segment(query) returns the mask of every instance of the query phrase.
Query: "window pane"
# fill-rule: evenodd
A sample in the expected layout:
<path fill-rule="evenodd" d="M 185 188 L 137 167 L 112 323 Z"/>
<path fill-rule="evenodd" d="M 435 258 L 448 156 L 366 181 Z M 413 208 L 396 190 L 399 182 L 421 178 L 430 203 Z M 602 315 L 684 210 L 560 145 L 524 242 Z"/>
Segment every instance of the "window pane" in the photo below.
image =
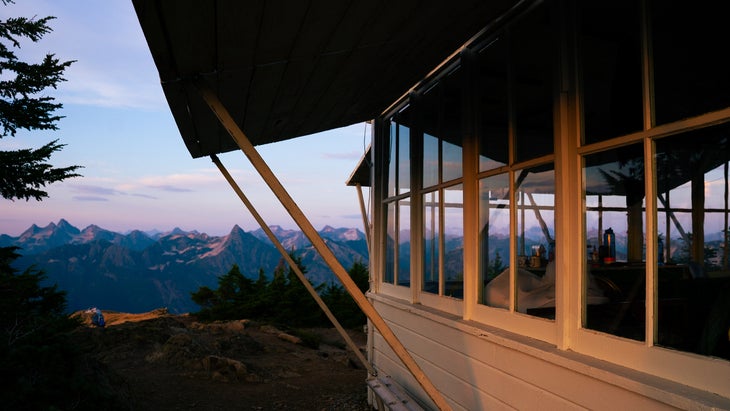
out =
<path fill-rule="evenodd" d="M 516 311 L 554 319 L 555 308 L 554 221 L 555 192 L 554 169 L 552 163 L 548 165 L 522 170 L 516 174 L 517 247 L 518 255 L 518 267 Z"/>
<path fill-rule="evenodd" d="M 728 244 L 727 232 L 728 222 L 728 163 L 730 159 L 730 125 L 726 124 L 657 140 L 656 146 L 659 222 L 659 238 L 663 239 L 661 246 L 672 251 L 666 261 L 660 260 L 658 279 L 658 344 L 684 351 L 730 359 L 730 341 L 727 334 L 730 329 L 730 273 L 727 260 Z M 667 225 L 671 228 L 667 236 Z"/>
<path fill-rule="evenodd" d="M 463 268 L 464 264 L 463 257 L 463 190 L 462 185 L 445 188 L 444 193 L 444 274 L 445 280 L 444 295 L 460 299 L 463 298 Z"/>
<path fill-rule="evenodd" d="M 387 191 L 387 196 L 391 197 L 395 195 L 396 179 L 397 153 L 397 129 L 398 125 L 395 121 L 391 120 L 390 125 L 389 146 L 388 159 L 387 157 L 388 165 L 388 173 L 387 180 L 388 184 Z"/>
<path fill-rule="evenodd" d="M 510 218 L 509 179 L 508 174 L 501 174 L 480 180 L 479 193 L 479 265 L 480 279 L 479 284 L 484 286 L 484 290 L 480 290 L 479 303 L 505 308 L 509 308 L 509 273 L 508 266 L 510 259 L 509 253 L 510 229 Z M 499 282 L 494 280 L 499 276 Z"/>
<path fill-rule="evenodd" d="M 395 278 L 395 263 L 397 248 L 397 240 L 396 231 L 397 227 L 396 222 L 395 202 L 387 203 L 386 227 L 387 227 L 386 237 L 385 264 L 383 276 L 383 282 L 394 284 Z"/>
<path fill-rule="evenodd" d="M 440 250 L 440 213 L 439 192 L 435 191 L 424 194 L 423 198 L 424 216 L 424 243 L 423 291 L 436 294 L 439 294 Z"/>
<path fill-rule="evenodd" d="M 398 242 L 399 240 L 398 253 L 397 284 L 403 286 L 410 286 L 410 256 L 411 252 L 410 229 L 410 204 L 408 200 L 401 200 L 397 202 L 399 207 L 398 220 L 399 224 L 398 231 Z"/>
<path fill-rule="evenodd" d="M 409 128 L 403 125 L 399 125 L 398 142 L 398 182 L 399 194 L 407 193 L 410 189 L 410 143 Z"/>
<path fill-rule="evenodd" d="M 592 143 L 642 130 L 643 126 L 643 116 L 641 67 L 639 2 L 632 0 L 617 0 L 609 2 L 577 1 L 580 22 L 579 27 L 579 35 L 581 50 L 581 63 L 584 95 L 583 100 L 585 143 Z"/>
<path fill-rule="evenodd" d="M 477 106 L 476 111 L 478 128 L 477 133 L 479 140 L 479 167 L 480 171 L 490 170 L 508 164 L 508 96 L 507 53 L 504 38 L 497 38 L 480 50 L 477 57 L 476 89 L 475 93 L 479 96 L 475 99 Z"/>
<path fill-rule="evenodd" d="M 656 122 L 662 124 L 730 106 L 730 61 L 724 52 L 730 39 L 730 27 L 727 23 L 727 15 L 721 7 L 722 3 L 706 0 L 694 2 L 690 8 L 686 4 L 653 0 L 651 4 L 651 25 L 652 29 L 655 96 Z"/>
<path fill-rule="evenodd" d="M 644 172 L 643 149 L 641 143 L 586 156 L 584 160 L 586 239 L 591 250 L 596 249 L 595 261 L 588 265 L 588 271 L 584 279 L 586 314 L 585 327 L 636 340 L 643 340 L 645 332 L 645 284 L 646 272 L 644 262 Z"/>
<path fill-rule="evenodd" d="M 462 89 L 463 82 L 461 73 L 461 69 L 457 67 L 450 72 L 442 81 L 444 88 L 443 95 L 441 137 L 442 141 L 442 182 L 453 180 L 462 177 L 462 142 L 463 134 L 462 129 L 463 123 L 462 108 L 463 94 Z"/>
<path fill-rule="evenodd" d="M 438 179 L 439 163 L 439 140 L 431 135 L 424 133 L 423 142 L 423 187 L 429 187 L 437 185 L 439 181 Z"/>
<path fill-rule="evenodd" d="M 553 153 L 553 83 L 552 64 L 554 57 L 552 37 L 553 32 L 547 7 L 544 3 L 537 9 L 518 21 L 516 25 L 510 29 L 510 58 L 513 74 L 511 83 L 514 103 L 515 129 L 515 157 L 518 162 Z"/>
<path fill-rule="evenodd" d="M 463 299 L 463 189 L 460 184 L 443 190 L 425 193 L 423 198 L 424 210 L 423 216 L 424 232 L 423 253 L 424 259 L 423 274 L 423 291 Z M 444 195 L 443 204 L 439 202 L 440 192 Z M 443 232 L 441 229 L 443 223 Z"/>
<path fill-rule="evenodd" d="M 438 83 L 434 85 L 419 98 L 417 105 L 424 132 L 424 142 L 423 187 L 430 187 L 439 183 L 456 179 L 462 177 L 462 125 L 463 121 L 461 108 L 462 100 L 462 91 L 461 70 L 457 67 L 450 72 Z"/>
<path fill-rule="evenodd" d="M 457 179 L 462 177 L 462 148 L 460 138 L 459 140 L 459 144 L 452 144 L 446 141 L 444 141 L 442 145 L 443 153 L 443 181 L 446 182 L 452 180 Z"/>

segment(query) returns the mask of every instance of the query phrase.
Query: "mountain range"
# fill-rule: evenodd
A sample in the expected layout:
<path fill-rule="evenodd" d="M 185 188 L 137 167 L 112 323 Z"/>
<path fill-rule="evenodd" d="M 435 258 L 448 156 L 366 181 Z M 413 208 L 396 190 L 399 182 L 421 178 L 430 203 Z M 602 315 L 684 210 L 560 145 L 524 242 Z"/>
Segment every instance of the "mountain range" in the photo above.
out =
<path fill-rule="evenodd" d="M 67 291 L 68 309 L 74 311 L 95 306 L 103 309 L 135 313 L 163 307 L 174 313 L 194 312 L 201 309 L 190 300 L 190 294 L 202 286 L 217 288 L 218 277 L 228 272 L 235 263 L 246 277 L 257 279 L 261 270 L 269 279 L 284 260 L 262 229 L 247 232 L 235 225 L 227 236 L 212 236 L 195 231 L 186 231 L 176 228 L 169 232 L 147 233 L 137 230 L 122 234 L 91 225 L 81 230 L 62 219 L 57 223 L 51 223 L 44 227 L 33 225 L 17 237 L 0 234 L 0 247 L 18 246 L 21 256 L 13 265 L 21 270 L 31 266 L 44 271 L 50 284 L 57 284 L 60 289 Z M 285 248 L 301 258 L 308 278 L 315 285 L 337 281 L 331 271 L 301 231 L 284 229 L 279 226 L 269 227 Z M 368 263 L 367 245 L 364 234 L 355 228 L 335 228 L 327 226 L 318 232 L 346 270 L 356 262 Z"/>

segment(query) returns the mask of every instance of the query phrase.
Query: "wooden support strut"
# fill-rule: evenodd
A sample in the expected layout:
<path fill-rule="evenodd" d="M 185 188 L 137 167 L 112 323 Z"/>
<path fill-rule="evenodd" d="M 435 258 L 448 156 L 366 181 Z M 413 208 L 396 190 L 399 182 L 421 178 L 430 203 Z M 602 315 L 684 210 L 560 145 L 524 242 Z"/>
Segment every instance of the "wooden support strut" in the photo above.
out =
<path fill-rule="evenodd" d="M 199 80 L 195 85 L 201 96 L 216 116 L 222 125 L 238 145 L 254 167 L 330 268 L 376 328 L 387 343 L 435 404 L 441 410 L 452 410 L 443 397 L 393 332 L 382 317 L 373 307 L 342 266 L 298 206 L 291 197 L 255 148 L 243 131 L 237 125 L 215 93 Z"/>
<path fill-rule="evenodd" d="M 376 371 L 372 366 L 365 358 L 349 335 L 339 322 L 311 284 L 305 276 L 299 267 L 286 250 L 245 195 L 241 189 L 216 155 L 210 155 L 211 159 L 223 175 L 265 233 L 279 251 L 304 286 L 328 318 L 332 323 L 350 348 L 355 354 L 371 375 L 377 375 Z"/>

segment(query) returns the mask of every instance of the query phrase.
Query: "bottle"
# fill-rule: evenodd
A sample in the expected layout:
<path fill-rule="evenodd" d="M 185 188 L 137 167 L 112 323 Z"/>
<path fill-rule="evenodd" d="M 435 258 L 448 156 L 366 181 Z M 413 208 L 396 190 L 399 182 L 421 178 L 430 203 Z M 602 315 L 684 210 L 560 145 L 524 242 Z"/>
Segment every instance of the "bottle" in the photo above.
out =
<path fill-rule="evenodd" d="M 615 262 L 616 256 L 615 235 L 611 227 L 610 229 L 605 230 L 603 238 L 604 245 L 607 247 L 607 255 L 604 259 L 604 263 L 609 264 Z"/>

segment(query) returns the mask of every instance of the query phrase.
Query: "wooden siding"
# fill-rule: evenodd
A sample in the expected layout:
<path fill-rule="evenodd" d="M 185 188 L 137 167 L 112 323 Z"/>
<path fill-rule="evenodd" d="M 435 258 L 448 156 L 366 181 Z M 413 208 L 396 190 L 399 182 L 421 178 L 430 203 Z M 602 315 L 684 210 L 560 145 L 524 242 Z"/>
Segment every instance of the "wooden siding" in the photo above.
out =
<path fill-rule="evenodd" d="M 373 296 L 376 309 L 386 318 L 394 331 L 454 409 L 472 410 L 485 409 L 593 409 L 597 410 L 634 409 L 650 410 L 669 409 L 724 409 L 730 407 L 727 399 L 575 353 L 562 351 L 547 343 L 467 322 L 421 307 L 401 303 L 385 297 Z M 375 332 L 373 340 L 371 358 L 380 374 L 392 376 L 402 387 L 427 408 L 433 409 L 427 398 L 381 337 Z"/>

